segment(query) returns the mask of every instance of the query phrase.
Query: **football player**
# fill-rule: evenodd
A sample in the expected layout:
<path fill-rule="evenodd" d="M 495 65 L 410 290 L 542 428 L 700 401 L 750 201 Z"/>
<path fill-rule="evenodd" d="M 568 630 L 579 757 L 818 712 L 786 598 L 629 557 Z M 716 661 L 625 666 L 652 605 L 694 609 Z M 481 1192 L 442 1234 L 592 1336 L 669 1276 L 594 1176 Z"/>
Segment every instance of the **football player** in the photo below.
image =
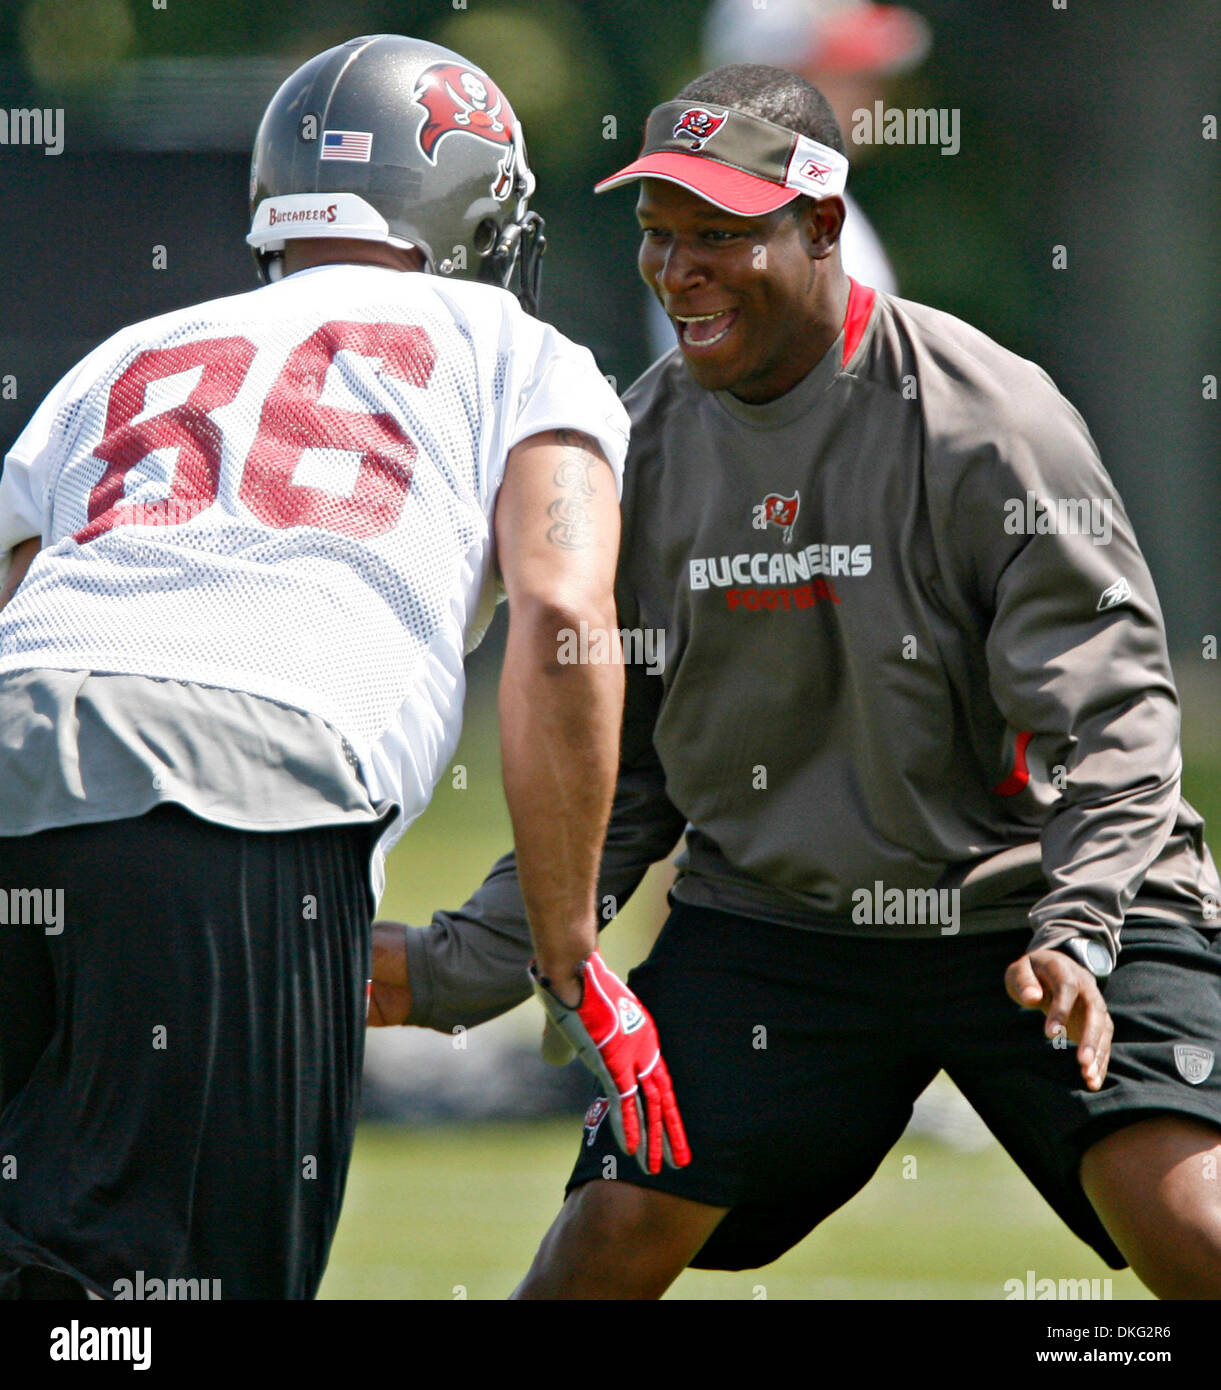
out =
<path fill-rule="evenodd" d="M 504 777 L 536 947 L 536 984 L 557 1024 L 624 1100 L 615 1115 L 626 1145 L 660 1165 L 663 1125 L 676 1163 L 686 1155 L 652 1021 L 597 957 L 593 888 L 616 766 L 623 667 L 559 663 L 560 631 L 582 625 L 615 634 L 613 586 L 627 417 L 589 354 L 525 311 L 507 288 L 516 271 L 525 309 L 534 310 L 543 241 L 520 124 L 493 80 L 451 51 L 396 35 L 359 38 L 318 55 L 289 77 L 268 106 L 253 151 L 249 237 L 265 286 L 140 323 L 103 342 L 50 393 L 8 455 L 0 482 L 0 551 L 9 561 L 0 638 L 0 888 L 53 906 L 0 933 L 0 1153 L 17 1157 L 21 1181 L 0 1184 L 0 1296 L 109 1296 L 131 1280 L 211 1279 L 222 1297 L 312 1297 L 323 1272 L 350 1159 L 363 1049 L 371 924 L 387 850 L 421 812 L 460 735 L 464 651 L 480 639 L 501 580 L 511 612 L 501 695 Z"/>
<path fill-rule="evenodd" d="M 1160 1297 L 1221 1297 L 1221 1067 L 1220 885 L 1198 814 L 1180 796 L 1179 713 L 1156 592 L 1128 519 L 1082 420 L 1042 371 L 951 316 L 850 281 L 839 260 L 847 163 L 835 117 L 816 88 L 780 70 L 736 65 L 702 77 L 650 114 L 642 156 L 599 187 L 639 183 L 640 268 L 679 340 L 626 394 L 633 429 L 618 585 L 620 623 L 666 632 L 664 673 L 630 668 L 618 784 L 598 893 L 620 903 L 685 833 L 669 921 L 631 982 L 660 1027 L 694 1154 L 689 1167 L 649 1174 L 622 1160 L 595 1101 L 564 1204 L 519 1292 L 522 1297 L 657 1298 L 687 1265 L 741 1270 L 772 1261 L 861 1188 L 905 1128 L 916 1096 L 944 1068 L 1057 1213 L 1114 1268 L 1128 1265 Z M 377 927 L 375 985 L 381 1016 L 444 1029 L 492 1016 L 524 997 L 529 950 L 512 856 L 459 912 L 439 913 L 429 928 Z"/>

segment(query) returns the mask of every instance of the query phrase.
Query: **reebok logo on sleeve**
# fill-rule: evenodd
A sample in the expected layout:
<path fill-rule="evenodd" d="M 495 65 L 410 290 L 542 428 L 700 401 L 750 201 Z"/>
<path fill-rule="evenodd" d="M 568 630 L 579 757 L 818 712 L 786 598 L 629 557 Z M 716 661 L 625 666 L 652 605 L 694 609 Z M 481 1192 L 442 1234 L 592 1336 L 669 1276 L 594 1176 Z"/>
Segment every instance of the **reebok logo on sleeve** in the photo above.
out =
<path fill-rule="evenodd" d="M 1102 592 L 1096 611 L 1103 612 L 1120 605 L 1132 597 L 1132 591 L 1128 582 L 1125 578 L 1121 577 Z"/>

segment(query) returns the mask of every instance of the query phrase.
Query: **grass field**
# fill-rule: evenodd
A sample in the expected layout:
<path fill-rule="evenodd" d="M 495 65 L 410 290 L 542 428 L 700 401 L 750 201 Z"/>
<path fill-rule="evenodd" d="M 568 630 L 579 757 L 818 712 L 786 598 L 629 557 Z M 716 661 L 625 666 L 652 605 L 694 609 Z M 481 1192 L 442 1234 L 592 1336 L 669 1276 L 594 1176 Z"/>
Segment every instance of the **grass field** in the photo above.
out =
<path fill-rule="evenodd" d="M 900 1145 L 888 1156 L 866 1190 L 786 1256 L 762 1270 L 732 1273 L 689 1271 L 679 1278 L 668 1297 L 698 1299 L 768 1299 L 1003 1299 L 1007 1279 L 1044 1278 L 1111 1278 L 1114 1299 L 1149 1297 L 1130 1272 L 1113 1273 L 1062 1225 L 999 1147 L 967 1155 L 924 1140 Z M 320 1297 L 332 1299 L 502 1299 L 525 1272 L 539 1240 L 557 1209 L 580 1131 L 571 1120 L 424 1130 L 365 1125 L 359 1133 L 345 1206 Z"/>
<path fill-rule="evenodd" d="M 891 1152 L 866 1190 L 791 1253 L 762 1271 L 734 1274 L 688 1271 L 669 1296 L 690 1299 L 752 1299 L 761 1287 L 771 1299 L 1002 1299 L 1009 1278 L 1111 1278 L 1114 1299 L 1146 1296 L 1131 1273 L 1114 1274 L 1058 1221 L 999 1146 L 972 1153 L 954 1152 L 932 1139 L 908 1136 Z M 346 1202 L 321 1296 L 333 1299 L 454 1298 L 503 1299 L 521 1277 L 559 1204 L 579 1133 L 579 1116 L 569 1120 L 428 1129 L 364 1125 L 359 1134 Z M 455 760 L 465 773 L 443 779 L 432 806 L 392 856 L 382 916 L 425 922 L 435 908 L 460 905 L 511 839 L 500 789 L 489 658 L 478 652 L 466 734 Z M 1185 729 L 1185 793 L 1210 822 L 1210 839 L 1221 820 L 1221 765 L 1214 696 Z M 665 910 L 657 882 L 642 889 L 603 939 L 612 967 L 624 972 L 645 954 Z"/>

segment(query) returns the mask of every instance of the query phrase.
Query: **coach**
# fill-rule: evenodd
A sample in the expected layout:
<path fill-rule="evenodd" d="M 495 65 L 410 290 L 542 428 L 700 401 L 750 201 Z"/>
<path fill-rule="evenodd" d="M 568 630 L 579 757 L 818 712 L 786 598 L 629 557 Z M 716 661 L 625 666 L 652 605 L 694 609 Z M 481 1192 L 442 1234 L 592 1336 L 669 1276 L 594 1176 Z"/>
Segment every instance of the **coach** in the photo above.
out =
<path fill-rule="evenodd" d="M 1221 944 L 1214 913 L 1221 889 L 1197 813 L 1180 797 L 1179 716 L 1157 597 L 1127 516 L 1081 418 L 1042 371 L 953 317 L 849 281 L 838 256 L 847 163 L 833 115 L 815 88 L 777 69 L 740 66 L 709 73 L 650 114 L 642 156 L 599 188 L 640 180 L 641 272 L 673 323 L 679 343 L 628 391 L 633 431 L 617 592 L 622 626 L 665 629 L 669 662 L 658 678 L 631 671 L 618 791 L 599 890 L 620 902 L 686 831 L 669 921 L 631 982 L 658 1022 L 695 1157 L 687 1169 L 648 1176 L 622 1160 L 592 1107 L 567 1199 L 519 1293 L 528 1297 L 657 1297 L 686 1265 L 740 1269 L 770 1262 L 860 1189 L 904 1130 L 915 1097 L 944 1068 L 1062 1219 L 1113 1267 L 1128 1265 L 1160 1297 L 1221 1296 L 1221 1191 L 1205 1160 L 1221 1158 Z M 429 929 L 378 928 L 375 977 L 382 1014 L 441 1029 L 490 1017 L 525 995 L 525 927 L 510 857 L 460 912 L 438 914 Z"/>

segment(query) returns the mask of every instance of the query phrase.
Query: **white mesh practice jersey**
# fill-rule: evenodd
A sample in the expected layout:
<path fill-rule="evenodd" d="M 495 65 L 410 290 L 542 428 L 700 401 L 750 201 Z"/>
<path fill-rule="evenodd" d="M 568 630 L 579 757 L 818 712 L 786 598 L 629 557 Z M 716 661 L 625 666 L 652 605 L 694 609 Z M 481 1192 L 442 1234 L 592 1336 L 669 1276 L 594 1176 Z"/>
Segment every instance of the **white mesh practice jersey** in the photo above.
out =
<path fill-rule="evenodd" d="M 258 290 L 184 309 L 125 329 L 94 351 L 52 391 L 11 450 L 0 479 L 0 553 L 36 534 L 45 544 L 0 620 L 0 671 L 44 667 L 165 677 L 248 692 L 317 714 L 348 739 L 374 802 L 392 798 L 404 808 L 393 838 L 422 810 L 460 735 L 464 653 L 478 641 L 494 607 L 493 509 L 509 449 L 532 434 L 564 426 L 597 438 L 621 483 L 629 423 L 589 352 L 523 312 L 511 294 L 493 287 L 367 266 L 328 266 L 307 270 Z"/>

